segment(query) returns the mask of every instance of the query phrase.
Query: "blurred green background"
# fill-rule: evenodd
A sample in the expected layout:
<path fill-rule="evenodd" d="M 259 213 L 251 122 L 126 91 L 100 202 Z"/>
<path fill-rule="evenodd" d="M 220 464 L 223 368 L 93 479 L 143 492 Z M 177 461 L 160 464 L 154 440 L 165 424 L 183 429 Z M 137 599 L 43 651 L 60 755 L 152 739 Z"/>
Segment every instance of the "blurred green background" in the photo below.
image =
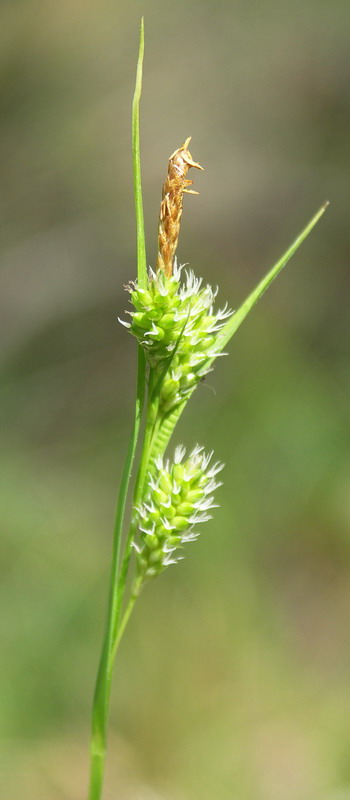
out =
<path fill-rule="evenodd" d="M 3 0 L 1 7 L 1 300 L 1 476 L 2 498 L 1 643 L 1 795 L 8 800 L 79 800 L 85 798 L 90 707 L 104 621 L 115 497 L 131 422 L 135 375 L 135 344 L 116 321 L 128 303 L 122 285 L 135 276 L 135 237 L 130 146 L 130 116 L 141 13 L 145 13 L 146 41 L 142 111 L 143 180 L 149 263 L 155 264 L 158 206 L 168 156 L 191 134 L 191 152 L 206 168 L 195 177 L 199 198 L 187 197 L 178 256 L 220 289 L 220 300 L 236 307 L 326 198 L 332 201 L 328 213 L 234 338 L 229 355 L 198 390 L 176 431 L 176 442 L 203 443 L 226 463 L 219 508 L 196 545 L 188 546 L 185 560 L 147 588 L 120 651 L 114 687 L 105 800 L 344 800 L 350 797 L 350 477 L 348 407 L 349 375 L 349 69 L 350 6 L 343 0 L 212 2 L 48 0 Z"/>

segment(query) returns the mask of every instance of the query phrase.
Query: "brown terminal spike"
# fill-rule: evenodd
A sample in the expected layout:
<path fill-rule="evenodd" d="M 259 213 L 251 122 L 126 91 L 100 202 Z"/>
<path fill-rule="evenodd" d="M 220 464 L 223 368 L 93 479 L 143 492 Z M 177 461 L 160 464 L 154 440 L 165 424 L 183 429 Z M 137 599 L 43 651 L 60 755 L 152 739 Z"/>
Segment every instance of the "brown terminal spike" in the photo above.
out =
<path fill-rule="evenodd" d="M 173 153 L 169 160 L 167 175 L 163 187 L 158 230 L 158 251 L 157 270 L 163 270 L 168 278 L 172 275 L 174 255 L 176 251 L 179 235 L 183 201 L 183 193 L 198 194 L 198 192 L 187 188 L 192 185 L 192 181 L 187 179 L 188 170 L 192 167 L 202 170 L 204 168 L 199 164 L 194 162 L 188 148 L 191 138 L 190 136 L 180 148 Z"/>

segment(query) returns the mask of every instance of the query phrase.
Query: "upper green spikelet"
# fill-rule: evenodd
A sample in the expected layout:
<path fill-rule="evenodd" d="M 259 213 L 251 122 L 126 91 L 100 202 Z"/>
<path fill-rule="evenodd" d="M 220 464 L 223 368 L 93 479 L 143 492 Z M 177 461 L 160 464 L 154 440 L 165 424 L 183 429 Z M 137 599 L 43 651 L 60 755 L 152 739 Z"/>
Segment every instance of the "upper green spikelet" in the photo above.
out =
<path fill-rule="evenodd" d="M 202 287 L 202 280 L 196 277 L 192 271 L 185 271 L 185 281 L 181 280 L 182 268 L 175 263 L 172 275 L 168 278 L 163 271 L 156 272 L 149 270 L 149 280 L 147 289 L 140 288 L 137 282 L 127 286 L 134 311 L 130 312 L 131 322 L 121 321 L 137 339 L 144 349 L 148 363 L 154 370 L 166 370 L 160 393 L 160 407 L 167 411 L 171 409 L 184 399 L 189 392 L 210 369 L 209 360 L 218 355 L 219 334 L 225 320 L 233 314 L 226 304 L 222 309 L 214 311 L 214 303 L 217 292 L 208 284 Z"/>

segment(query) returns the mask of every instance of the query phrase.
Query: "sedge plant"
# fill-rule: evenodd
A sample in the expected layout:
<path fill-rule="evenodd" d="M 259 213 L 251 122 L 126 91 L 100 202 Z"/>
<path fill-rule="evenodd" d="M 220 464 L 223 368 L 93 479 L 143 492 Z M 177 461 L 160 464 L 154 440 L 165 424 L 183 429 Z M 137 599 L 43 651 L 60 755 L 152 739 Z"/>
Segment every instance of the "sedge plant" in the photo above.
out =
<path fill-rule="evenodd" d="M 176 445 L 173 455 L 164 456 L 178 420 L 199 382 L 209 371 L 249 312 L 306 238 L 324 212 L 327 203 L 323 205 L 283 255 L 257 285 L 236 311 L 232 312 L 227 303 L 218 309 L 216 299 L 217 291 L 177 263 L 176 255 L 184 193 L 195 193 L 187 176 L 189 169 L 203 169 L 191 156 L 188 140 L 170 156 L 161 201 L 158 234 L 158 256 L 155 270 L 147 268 L 141 183 L 139 116 L 144 46 L 144 30 L 142 21 L 135 90 L 132 107 L 132 150 L 137 241 L 137 278 L 127 286 L 131 307 L 122 323 L 137 342 L 137 381 L 133 424 L 118 497 L 114 532 L 106 626 L 93 701 L 89 800 L 101 800 L 107 745 L 107 732 L 112 676 L 117 651 L 135 603 L 146 585 L 181 558 L 184 546 L 198 537 L 198 526 L 210 519 L 223 465 L 197 444 L 187 452 L 183 445 Z M 124 535 L 124 521 L 132 473 L 137 472 L 132 495 L 128 532 Z M 138 465 L 134 463 L 139 438 Z"/>

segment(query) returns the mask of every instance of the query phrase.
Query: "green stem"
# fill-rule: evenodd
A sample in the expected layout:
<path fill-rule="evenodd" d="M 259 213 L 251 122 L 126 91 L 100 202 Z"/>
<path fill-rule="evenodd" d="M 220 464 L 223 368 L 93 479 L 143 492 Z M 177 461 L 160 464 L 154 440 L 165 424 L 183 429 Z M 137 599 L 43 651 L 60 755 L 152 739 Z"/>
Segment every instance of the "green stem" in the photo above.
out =
<path fill-rule="evenodd" d="M 119 587 L 120 581 L 119 568 L 121 539 L 127 496 L 137 444 L 144 404 L 146 368 L 144 352 L 139 345 L 138 354 L 137 387 L 134 423 L 124 466 L 118 498 L 114 530 L 108 606 L 106 627 L 99 666 L 93 703 L 92 718 L 89 800 L 100 800 L 102 792 L 107 744 L 107 730 L 112 673 L 116 652 L 134 603 L 133 594 L 121 624 L 119 625 L 121 608 Z M 144 225 L 141 178 L 139 130 L 139 106 L 141 94 L 144 45 L 144 28 L 142 19 L 141 23 L 140 40 L 135 89 L 132 108 L 132 145 L 137 246 L 137 272 L 139 285 L 146 285 L 147 279 Z M 126 574 L 123 578 L 125 586 Z"/>
<path fill-rule="evenodd" d="M 158 416 L 158 406 L 159 398 L 154 398 L 153 393 L 154 374 L 151 370 L 149 380 L 149 396 L 144 438 L 138 473 L 133 498 L 133 510 L 140 503 L 145 491 L 145 486 L 154 439 L 157 435 L 159 423 Z M 117 596 L 117 619 L 119 619 L 123 602 L 132 550 L 132 545 L 137 530 L 138 522 L 137 516 L 134 512 L 130 525 L 126 541 L 123 560 L 121 565 Z M 118 632 L 116 627 L 115 632 L 116 637 Z"/>
<path fill-rule="evenodd" d="M 139 579 L 135 581 L 135 582 L 129 601 L 120 624 L 116 638 L 111 656 L 112 662 L 114 661 L 119 645 L 130 617 L 137 598 L 139 596 L 141 588 L 141 580 Z"/>
<path fill-rule="evenodd" d="M 91 755 L 91 768 L 90 779 L 89 800 L 98 800 L 101 796 L 104 775 L 106 751 L 106 742 L 105 737 L 92 740 Z M 137 598 L 140 592 L 141 584 L 139 579 L 135 584 L 123 617 L 118 628 L 118 632 L 109 654 L 107 669 L 111 676 L 117 651 L 129 620 Z"/>
<path fill-rule="evenodd" d="M 90 789 L 89 800 L 100 800 L 102 788 L 107 744 L 107 730 L 111 681 L 115 657 L 119 643 L 139 592 L 134 588 L 124 615 L 120 623 L 121 611 L 126 585 L 132 549 L 132 544 L 137 526 L 137 520 L 133 519 L 130 526 L 119 576 L 118 575 L 120 543 L 120 532 L 119 525 L 122 521 L 130 475 L 130 469 L 129 465 L 131 453 L 130 447 L 123 476 L 120 493 L 120 500 L 118 505 L 115 542 L 113 550 L 111 571 L 110 590 L 106 631 L 96 685 L 93 708 L 92 727 Z M 133 506 L 137 505 L 142 497 L 157 416 L 157 411 L 154 401 L 149 401 L 148 406 L 145 433 L 137 479 L 134 493 Z M 149 396 L 152 397 L 152 373 L 150 379 Z M 135 452 L 136 444 L 136 439 L 133 443 L 132 460 Z M 120 505 L 124 508 L 120 514 Z"/>
<path fill-rule="evenodd" d="M 106 628 L 97 677 L 93 705 L 92 717 L 90 783 L 89 800 L 99 800 L 101 795 L 106 751 L 107 729 L 110 691 L 113 663 L 111 656 L 114 647 L 120 612 L 120 607 L 118 603 L 118 575 L 120 555 L 120 544 L 128 489 L 137 443 L 144 400 L 144 356 L 140 347 L 138 353 L 138 366 L 137 397 L 135 411 L 135 418 L 123 471 L 118 500 L 114 530 L 108 606 Z"/>
<path fill-rule="evenodd" d="M 135 89 L 132 106 L 132 148 L 133 166 L 135 207 L 137 242 L 137 251 L 138 283 L 140 287 L 145 288 L 147 284 L 147 265 L 144 226 L 144 220 L 142 194 L 141 171 L 140 142 L 139 109 L 142 86 L 142 75 L 144 51 L 144 21 L 142 16 L 141 22 L 139 50 L 138 58 Z"/>

